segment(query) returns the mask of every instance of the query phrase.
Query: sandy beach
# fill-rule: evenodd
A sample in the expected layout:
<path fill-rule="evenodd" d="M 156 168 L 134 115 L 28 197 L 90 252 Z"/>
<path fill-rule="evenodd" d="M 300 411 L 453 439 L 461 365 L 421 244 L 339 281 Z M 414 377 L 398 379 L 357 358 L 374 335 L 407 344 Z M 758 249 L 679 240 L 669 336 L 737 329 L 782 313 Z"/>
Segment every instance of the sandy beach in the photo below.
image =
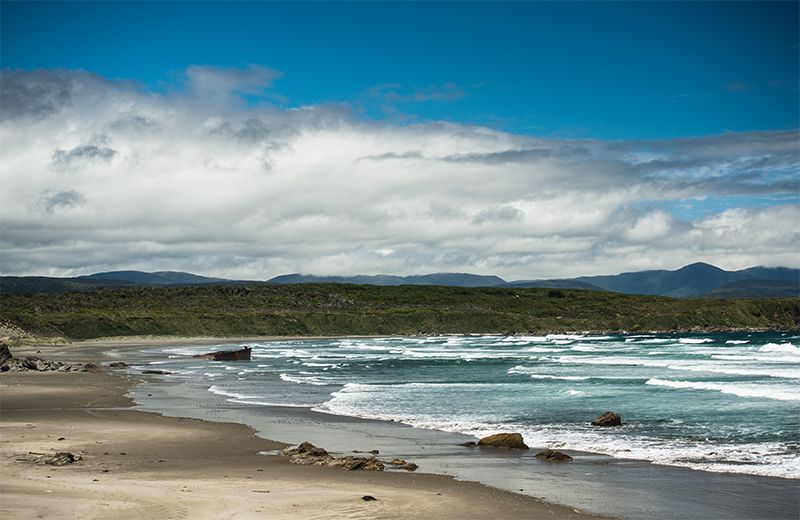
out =
<path fill-rule="evenodd" d="M 410 473 L 353 471 L 288 464 L 286 457 L 258 454 L 284 447 L 284 443 L 261 439 L 249 426 L 159 415 L 131 409 L 132 401 L 126 394 L 139 380 L 102 371 L 97 373 L 65 373 L 29 372 L 0 374 L 0 469 L 2 473 L 0 515 L 4 518 L 216 518 L 505 518 L 547 519 L 594 518 L 569 507 L 547 504 L 534 498 L 444 476 Z M 124 360 L 126 349 L 185 342 L 183 338 L 151 338 L 88 342 L 80 344 L 18 348 L 12 350 L 15 356 L 31 355 L 74 363 L 107 362 L 100 354 L 113 348 L 118 360 Z M 81 453 L 82 459 L 73 464 L 58 467 L 32 463 L 33 454 L 61 452 Z M 219 338 L 193 339 L 193 344 L 222 342 Z M 362 501 L 364 495 L 374 496 L 376 501 Z"/>

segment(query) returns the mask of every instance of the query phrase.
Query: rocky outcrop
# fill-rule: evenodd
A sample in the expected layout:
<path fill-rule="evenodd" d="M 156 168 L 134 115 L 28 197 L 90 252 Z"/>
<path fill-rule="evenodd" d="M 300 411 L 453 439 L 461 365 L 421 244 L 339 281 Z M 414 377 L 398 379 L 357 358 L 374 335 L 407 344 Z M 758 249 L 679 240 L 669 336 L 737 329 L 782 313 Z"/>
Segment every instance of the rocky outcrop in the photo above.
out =
<path fill-rule="evenodd" d="M 233 351 L 220 351 L 191 356 L 194 358 L 219 361 L 229 361 L 250 360 L 252 348 L 250 347 L 245 347 L 241 349 Z"/>
<path fill-rule="evenodd" d="M 568 462 L 573 460 L 572 457 L 562 452 L 555 450 L 547 449 L 539 452 L 535 455 L 536 458 L 550 462 Z"/>
<path fill-rule="evenodd" d="M 308 442 L 304 442 L 293 448 L 287 448 L 283 450 L 284 455 L 294 456 L 295 455 L 305 455 L 311 457 L 323 457 L 329 455 L 327 451 Z"/>
<path fill-rule="evenodd" d="M 524 443 L 522 435 L 519 433 L 499 433 L 482 438 L 478 442 L 478 446 L 485 447 L 512 449 L 522 449 L 526 450 L 530 448 Z"/>
<path fill-rule="evenodd" d="M 0 365 L 4 364 L 9 360 L 13 358 L 9 348 L 5 343 L 0 343 Z"/>
<path fill-rule="evenodd" d="M 369 457 L 353 456 L 333 456 L 324 449 L 307 442 L 303 442 L 299 446 L 284 449 L 282 454 L 289 456 L 289 460 L 292 464 L 336 467 L 349 470 L 384 471 L 386 465 L 392 465 L 408 471 L 414 471 L 419 466 L 401 459 L 394 459 L 390 461 L 382 461 L 373 456 Z"/>
<path fill-rule="evenodd" d="M 45 371 L 68 372 L 95 372 L 101 370 L 98 365 L 91 363 L 87 363 L 83 365 L 72 365 L 57 361 L 44 360 L 38 357 L 33 356 L 20 358 L 13 357 L 7 345 L 0 342 L 0 372 L 15 371 Z"/>
<path fill-rule="evenodd" d="M 128 364 L 123 362 L 112 362 L 114 363 L 110 363 L 108 366 L 112 368 L 124 368 L 128 367 Z"/>
<path fill-rule="evenodd" d="M 620 426 L 622 423 L 620 415 L 610 411 L 607 411 L 602 414 L 594 419 L 591 423 L 594 426 L 607 427 Z"/>

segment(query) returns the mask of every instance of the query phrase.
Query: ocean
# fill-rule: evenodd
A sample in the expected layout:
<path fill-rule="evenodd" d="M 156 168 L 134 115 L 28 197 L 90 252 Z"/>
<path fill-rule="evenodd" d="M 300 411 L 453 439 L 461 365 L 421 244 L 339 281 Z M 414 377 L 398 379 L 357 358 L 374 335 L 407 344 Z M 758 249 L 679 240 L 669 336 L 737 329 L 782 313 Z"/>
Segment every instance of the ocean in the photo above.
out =
<path fill-rule="evenodd" d="M 701 470 L 800 479 L 800 336 L 790 333 L 744 333 L 740 334 L 654 334 L 618 335 L 560 334 L 541 336 L 474 335 L 275 341 L 254 344 L 251 362 L 215 362 L 192 359 L 191 354 L 240 346 L 232 345 L 159 348 L 159 368 L 172 372 L 171 379 L 184 380 L 241 410 L 269 407 L 300 407 L 330 414 L 405 423 L 416 428 L 454 432 L 479 437 L 498 432 L 521 432 L 530 447 L 574 450 Z M 588 423 L 606 409 L 621 414 L 624 424 L 617 428 L 595 428 Z"/>

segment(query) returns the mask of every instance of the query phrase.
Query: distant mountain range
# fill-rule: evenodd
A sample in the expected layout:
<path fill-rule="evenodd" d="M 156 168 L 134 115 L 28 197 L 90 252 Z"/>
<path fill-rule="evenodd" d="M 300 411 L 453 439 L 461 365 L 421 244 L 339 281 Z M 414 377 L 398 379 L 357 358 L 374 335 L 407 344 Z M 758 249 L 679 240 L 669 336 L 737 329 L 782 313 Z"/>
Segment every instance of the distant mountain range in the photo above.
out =
<path fill-rule="evenodd" d="M 275 284 L 322 283 L 342 283 L 366 285 L 385 285 L 389 286 L 404 285 L 437 285 L 463 287 L 501 287 L 508 283 L 504 280 L 496 276 L 486 276 L 462 273 L 436 273 L 427 275 L 405 276 L 383 275 L 369 276 L 365 275 L 347 276 L 314 276 L 295 274 L 283 275 L 270 279 L 266 283 Z"/>
<path fill-rule="evenodd" d="M 233 280 L 205 277 L 183 272 L 166 271 L 150 273 L 138 271 L 117 271 L 70 278 L 0 276 L 0 293 L 54 293 L 135 286 L 172 285 L 194 286 L 203 285 L 288 284 L 325 283 L 393 286 L 402 285 L 437 285 L 463 287 L 546 288 L 578 289 L 664 296 L 682 298 L 703 296 L 721 298 L 800 297 L 800 270 L 782 267 L 771 268 L 757 267 L 736 271 L 726 271 L 707 263 L 695 263 L 674 271 L 656 270 L 623 273 L 617 275 L 589 276 L 567 279 L 506 281 L 496 276 L 486 276 L 463 273 L 440 273 L 410 276 L 379 275 L 333 276 L 316 276 L 296 274 L 283 275 L 264 281 Z"/>

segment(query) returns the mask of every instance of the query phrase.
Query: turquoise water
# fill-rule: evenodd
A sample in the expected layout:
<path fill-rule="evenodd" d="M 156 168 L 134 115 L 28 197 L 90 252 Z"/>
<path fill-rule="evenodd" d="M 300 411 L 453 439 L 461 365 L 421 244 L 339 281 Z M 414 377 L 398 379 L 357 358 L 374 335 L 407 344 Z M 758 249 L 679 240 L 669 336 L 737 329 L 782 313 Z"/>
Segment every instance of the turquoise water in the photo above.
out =
<path fill-rule="evenodd" d="M 207 385 L 209 391 L 239 404 L 258 406 L 302 406 L 334 414 L 399 421 L 415 426 L 482 436 L 501 431 L 520 431 L 530 446 L 590 451 L 706 470 L 800 478 L 800 336 L 786 333 L 695 335 L 643 335 L 453 336 L 284 341 L 251 344 L 254 358 L 249 362 L 209 362 L 190 359 L 189 355 L 210 350 L 208 346 L 162 349 L 171 357 L 163 366 L 180 377 Z M 590 419 L 607 409 L 618 412 L 626 424 L 620 428 L 600 429 L 589 426 Z"/>

